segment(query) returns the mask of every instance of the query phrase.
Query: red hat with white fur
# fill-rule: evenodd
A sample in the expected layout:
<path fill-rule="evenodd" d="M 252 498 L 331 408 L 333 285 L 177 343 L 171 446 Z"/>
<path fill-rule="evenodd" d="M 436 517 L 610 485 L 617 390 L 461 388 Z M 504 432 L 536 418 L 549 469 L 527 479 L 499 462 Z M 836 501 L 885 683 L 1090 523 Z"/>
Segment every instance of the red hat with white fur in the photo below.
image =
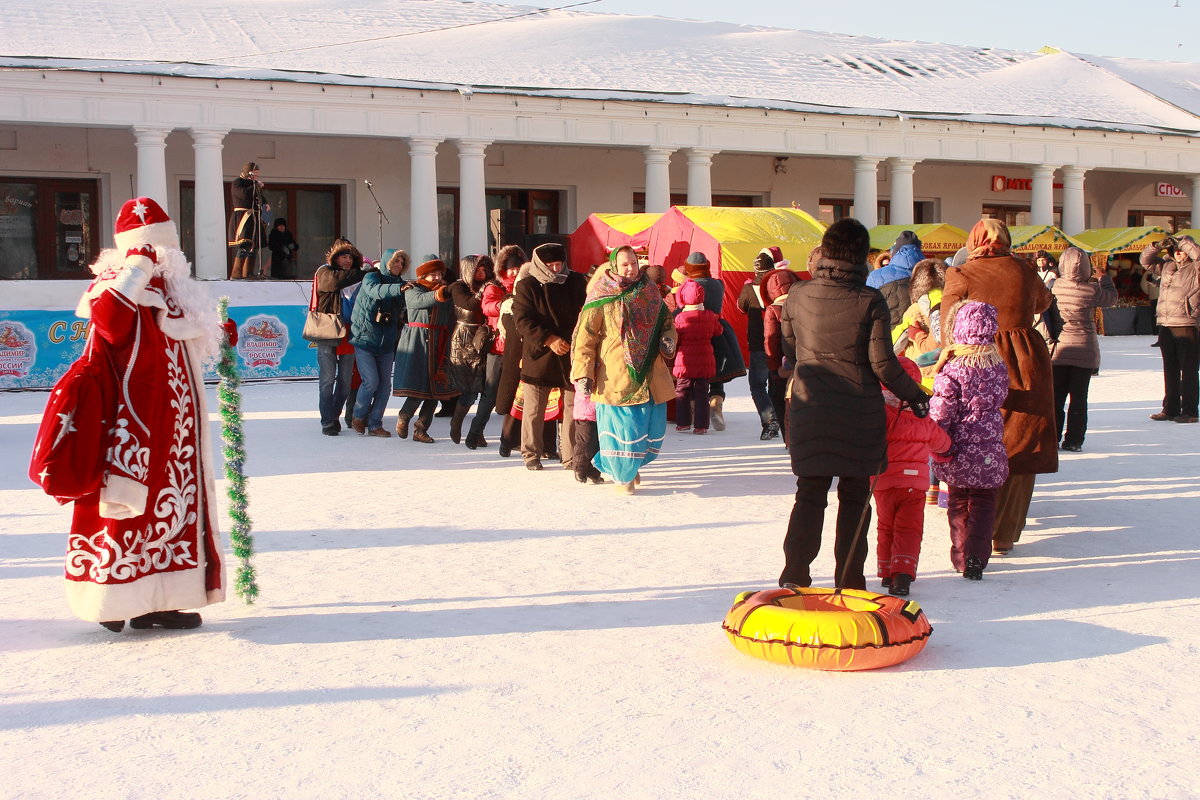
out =
<path fill-rule="evenodd" d="M 117 216 L 114 233 L 114 243 L 118 252 L 144 244 L 150 244 L 157 248 L 180 248 L 177 228 L 171 219 L 156 201 L 148 197 L 138 197 L 125 202 Z"/>

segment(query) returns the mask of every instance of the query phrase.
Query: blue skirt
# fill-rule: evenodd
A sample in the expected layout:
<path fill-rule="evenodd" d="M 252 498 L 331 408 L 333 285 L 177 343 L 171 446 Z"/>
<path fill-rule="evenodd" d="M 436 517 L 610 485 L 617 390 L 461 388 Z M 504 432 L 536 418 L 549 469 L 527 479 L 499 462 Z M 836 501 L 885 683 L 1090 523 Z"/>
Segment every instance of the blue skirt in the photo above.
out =
<path fill-rule="evenodd" d="M 615 406 L 596 403 L 596 422 L 600 449 L 593 462 L 597 469 L 618 483 L 631 483 L 642 466 L 650 463 L 657 458 L 665 437 L 666 425 L 666 403 L 645 403 L 629 406 Z"/>

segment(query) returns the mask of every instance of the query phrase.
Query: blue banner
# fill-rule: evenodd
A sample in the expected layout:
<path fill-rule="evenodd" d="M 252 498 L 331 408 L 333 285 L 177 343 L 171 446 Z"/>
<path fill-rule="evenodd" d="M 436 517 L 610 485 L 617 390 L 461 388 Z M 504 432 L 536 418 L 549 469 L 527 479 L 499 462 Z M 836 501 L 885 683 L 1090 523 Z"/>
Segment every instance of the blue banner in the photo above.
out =
<path fill-rule="evenodd" d="M 90 322 L 78 318 L 69 310 L 53 311 L 35 310 L 0 310 L 0 388 L 50 388 L 82 353 Z M 307 314 L 306 306 L 236 306 L 229 309 L 229 315 L 238 324 L 239 338 L 236 348 L 242 379 L 292 377 L 315 377 L 318 372 L 314 345 L 300 337 Z M 206 371 L 206 380 L 216 380 L 215 370 Z"/>

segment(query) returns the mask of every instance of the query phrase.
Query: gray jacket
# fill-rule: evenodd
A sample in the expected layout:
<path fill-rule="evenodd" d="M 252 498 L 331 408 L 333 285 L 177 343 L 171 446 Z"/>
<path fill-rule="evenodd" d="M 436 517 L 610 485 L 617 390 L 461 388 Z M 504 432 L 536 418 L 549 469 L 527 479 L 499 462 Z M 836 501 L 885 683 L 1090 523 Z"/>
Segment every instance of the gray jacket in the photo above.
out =
<path fill-rule="evenodd" d="M 1100 366 L 1100 352 L 1097 335 L 1094 309 L 1113 306 L 1117 299 L 1117 291 L 1111 277 L 1106 274 L 1098 280 L 1092 277 L 1092 267 L 1086 253 L 1072 246 L 1063 253 L 1060 263 L 1061 275 L 1051 287 L 1062 322 L 1056 345 L 1051 345 L 1052 365 L 1057 366 L 1074 366 L 1094 370 Z"/>
<path fill-rule="evenodd" d="M 1156 317 L 1158 325 L 1168 327 L 1194 327 L 1200 324 L 1200 247 L 1189 235 L 1177 238 L 1179 249 L 1183 251 L 1188 261 L 1178 265 L 1173 259 L 1165 260 L 1158 256 L 1159 246 L 1155 244 L 1146 246 L 1141 253 L 1140 262 L 1146 268 L 1149 282 L 1159 284 L 1159 294 Z"/>

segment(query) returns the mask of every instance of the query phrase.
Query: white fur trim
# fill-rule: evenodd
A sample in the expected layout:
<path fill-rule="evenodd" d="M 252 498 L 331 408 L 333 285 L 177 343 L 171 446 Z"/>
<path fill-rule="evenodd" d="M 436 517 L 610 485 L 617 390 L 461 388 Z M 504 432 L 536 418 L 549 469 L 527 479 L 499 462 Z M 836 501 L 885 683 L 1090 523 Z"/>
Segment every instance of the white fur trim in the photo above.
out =
<path fill-rule="evenodd" d="M 66 593 L 72 612 L 81 619 L 94 622 L 125 620 L 151 612 L 181 609 L 198 608 L 224 599 L 224 591 L 205 592 L 204 565 L 192 569 L 152 574 L 127 584 L 99 584 L 86 581 L 66 581 Z"/>
<path fill-rule="evenodd" d="M 173 248 L 177 250 L 180 246 L 178 232 L 173 220 L 140 226 L 124 232 L 114 234 L 114 243 L 117 249 L 121 251 L 144 244 L 152 244 L 156 249 L 165 248 Z"/>
<path fill-rule="evenodd" d="M 128 519 L 144 514 L 148 497 L 148 489 L 145 485 L 123 476 L 110 475 L 100 493 L 99 516 L 110 519 Z"/>

